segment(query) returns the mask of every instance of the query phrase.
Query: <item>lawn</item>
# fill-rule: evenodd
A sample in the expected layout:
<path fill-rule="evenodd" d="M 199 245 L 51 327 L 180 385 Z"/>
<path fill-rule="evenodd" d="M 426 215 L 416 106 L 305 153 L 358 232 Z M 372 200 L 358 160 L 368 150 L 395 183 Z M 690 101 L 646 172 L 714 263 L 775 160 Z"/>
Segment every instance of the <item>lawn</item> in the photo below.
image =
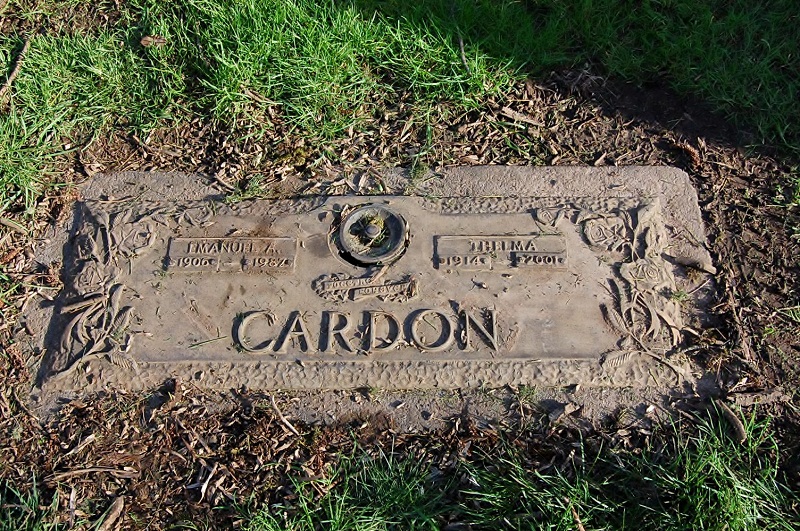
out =
<path fill-rule="evenodd" d="M 509 89 L 514 80 L 562 69 L 587 67 L 595 74 L 627 80 L 637 85 L 662 84 L 686 97 L 699 99 L 746 130 L 745 144 L 774 146 L 794 152 L 800 149 L 798 95 L 800 80 L 800 16 L 790 0 L 762 4 L 750 2 L 644 2 L 635 9 L 617 2 L 446 2 L 427 0 L 408 6 L 405 2 L 205 1 L 99 3 L 11 1 L 2 10 L 11 15 L 0 38 L 0 62 L 8 76 L 20 64 L 12 86 L 4 92 L 4 111 L 0 117 L 0 212 L 23 208 L 29 216 L 45 188 L 59 183 L 54 169 L 101 136 L 117 130 L 143 138 L 155 128 L 176 128 L 197 119 L 228 129 L 245 129 L 258 140 L 268 137 L 278 121 L 287 122 L 294 133 L 318 145 L 360 126 L 400 98 L 413 102 L 415 119 L 434 123 L 446 118 L 439 113 L 479 108 L 488 99 Z"/>
<path fill-rule="evenodd" d="M 603 529 L 790 529 L 799 527 L 796 489 L 800 478 L 798 397 L 800 346 L 800 105 L 800 17 L 794 1 L 542 1 L 198 0 L 157 1 L 0 0 L 0 338 L 2 342 L 0 408 L 0 529 L 110 529 L 116 520 L 126 529 L 214 529 L 236 520 L 240 529 Z M 222 415 L 197 408 L 203 397 L 173 389 L 154 411 L 142 398 L 117 393 L 67 405 L 51 422 L 41 425 L 25 403 L 37 360 L 23 360 L 10 338 L 20 309 L 31 296 L 58 288 L 58 264 L 37 264 L 29 251 L 48 223 L 68 212 L 74 185 L 103 171 L 157 169 L 207 172 L 228 190 L 230 201 L 280 195 L 284 181 L 295 179 L 302 194 L 334 190 L 339 177 L 397 166 L 411 168 L 412 177 L 430 168 L 461 164 L 661 164 L 682 167 L 696 184 L 718 270 L 715 309 L 708 328 L 686 342 L 697 363 L 715 376 L 720 398 L 743 403 L 731 413 L 692 397 L 669 416 L 624 412 L 599 425 L 589 425 L 578 417 L 553 420 L 530 403 L 529 422 L 493 430 L 454 423 L 431 434 L 372 433 L 361 425 L 301 426 L 299 437 L 286 432 L 270 408 L 243 407 Z M 187 439 L 180 425 L 192 425 L 198 438 Z"/>
<path fill-rule="evenodd" d="M 538 462 L 532 450 L 516 448 L 510 440 L 500 439 L 494 449 L 484 449 L 471 459 L 464 459 L 456 470 L 443 473 L 427 464 L 425 456 L 372 455 L 362 452 L 341 459 L 325 479 L 316 480 L 317 485 L 293 477 L 291 487 L 297 497 L 258 510 L 244 509 L 248 531 L 311 530 L 322 528 L 332 530 L 441 529 L 444 525 L 472 529 L 554 530 L 595 529 L 710 530 L 795 529 L 799 522 L 792 508 L 798 501 L 778 479 L 775 441 L 770 438 L 768 425 L 748 421 L 745 445 L 733 440 L 726 426 L 699 419 L 695 426 L 661 426 L 666 439 L 656 441 L 639 455 L 605 449 L 592 452 L 590 443 L 577 446 L 578 452 L 561 469 Z"/>

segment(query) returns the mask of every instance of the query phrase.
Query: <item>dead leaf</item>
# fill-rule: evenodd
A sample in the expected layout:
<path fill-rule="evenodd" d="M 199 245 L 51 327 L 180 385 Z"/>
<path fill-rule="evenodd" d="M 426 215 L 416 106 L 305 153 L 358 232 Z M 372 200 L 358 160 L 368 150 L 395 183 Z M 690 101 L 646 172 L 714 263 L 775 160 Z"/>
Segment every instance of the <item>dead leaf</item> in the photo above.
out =
<path fill-rule="evenodd" d="M 165 38 L 157 35 L 146 35 L 140 40 L 140 44 L 144 47 L 160 47 L 164 46 L 167 42 Z"/>
<path fill-rule="evenodd" d="M 502 107 L 499 113 L 515 121 L 521 122 L 540 127 L 543 127 L 543 124 L 531 118 L 525 114 L 514 110 L 509 107 Z"/>

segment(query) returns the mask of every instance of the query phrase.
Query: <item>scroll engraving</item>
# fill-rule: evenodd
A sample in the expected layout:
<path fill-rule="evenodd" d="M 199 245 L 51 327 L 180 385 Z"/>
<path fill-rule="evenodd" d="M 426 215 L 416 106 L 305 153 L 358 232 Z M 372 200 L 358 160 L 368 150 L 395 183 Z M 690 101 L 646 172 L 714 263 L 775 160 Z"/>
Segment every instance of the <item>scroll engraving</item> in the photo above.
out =
<path fill-rule="evenodd" d="M 365 277 L 354 277 L 342 274 L 323 275 L 314 281 L 312 287 L 319 296 L 326 299 L 340 302 L 348 300 L 357 301 L 373 297 L 383 301 L 391 301 L 402 302 L 412 299 L 417 293 L 417 281 L 412 277 L 406 276 L 399 280 L 391 280 L 381 281 L 385 269 L 380 269 L 376 271 L 370 271 Z"/>

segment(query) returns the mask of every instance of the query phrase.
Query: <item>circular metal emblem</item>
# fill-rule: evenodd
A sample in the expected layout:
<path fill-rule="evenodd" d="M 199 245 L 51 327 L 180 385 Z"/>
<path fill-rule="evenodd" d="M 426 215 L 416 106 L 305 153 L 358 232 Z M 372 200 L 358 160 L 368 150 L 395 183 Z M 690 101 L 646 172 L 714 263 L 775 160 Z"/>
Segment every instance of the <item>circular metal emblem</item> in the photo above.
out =
<path fill-rule="evenodd" d="M 338 232 L 338 244 L 342 257 L 349 262 L 358 265 L 366 266 L 390 264 L 400 258 L 407 248 L 409 235 L 407 223 L 403 217 L 386 206 L 377 204 L 369 204 L 357 208 L 346 215 L 341 221 Z"/>

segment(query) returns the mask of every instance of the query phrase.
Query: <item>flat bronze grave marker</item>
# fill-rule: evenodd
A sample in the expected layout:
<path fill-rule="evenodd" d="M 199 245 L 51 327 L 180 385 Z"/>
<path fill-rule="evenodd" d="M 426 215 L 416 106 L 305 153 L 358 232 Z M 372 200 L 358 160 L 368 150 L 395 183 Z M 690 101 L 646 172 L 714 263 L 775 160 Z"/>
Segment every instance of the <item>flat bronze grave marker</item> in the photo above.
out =
<path fill-rule="evenodd" d="M 41 372 L 43 387 L 55 390 L 96 390 L 111 386 L 143 390 L 173 378 L 207 388 L 326 389 L 369 387 L 392 389 L 477 387 L 526 384 L 644 386 L 690 376 L 677 353 L 688 321 L 685 297 L 704 281 L 711 267 L 695 195 L 685 174 L 670 168 L 456 168 L 405 189 L 412 195 L 330 196 L 226 203 L 196 177 L 180 177 L 192 182 L 167 199 L 162 175 L 119 174 L 84 192 L 63 252 L 65 287 L 53 305 L 42 343 L 47 353 Z M 382 186 L 403 186 L 400 175 L 389 172 Z"/>

